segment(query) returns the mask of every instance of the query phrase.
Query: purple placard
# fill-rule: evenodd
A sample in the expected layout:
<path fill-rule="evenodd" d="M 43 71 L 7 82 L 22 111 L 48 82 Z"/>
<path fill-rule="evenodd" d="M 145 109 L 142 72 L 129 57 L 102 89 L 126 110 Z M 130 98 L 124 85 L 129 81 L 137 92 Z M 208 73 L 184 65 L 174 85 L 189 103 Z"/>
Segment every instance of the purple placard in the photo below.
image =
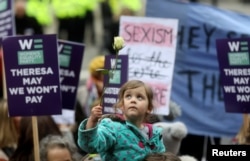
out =
<path fill-rule="evenodd" d="M 249 60 L 250 38 L 238 38 L 236 39 L 219 39 L 216 41 L 218 61 L 219 63 L 221 83 L 223 89 L 224 97 L 224 101 L 226 112 L 239 113 L 250 113 L 249 101 L 250 103 L 250 85 L 249 87 L 250 79 L 250 58 Z"/>
<path fill-rule="evenodd" d="M 80 72 L 83 60 L 84 50 L 84 45 L 79 43 L 72 42 L 60 40 L 58 41 L 58 45 L 60 68 L 60 79 L 61 85 L 62 101 L 62 105 L 63 109 L 71 109 L 73 110 L 75 106 L 76 100 L 77 86 L 78 88 Z"/>
<path fill-rule="evenodd" d="M 0 38 L 4 37 L 5 36 L 10 36 L 15 34 L 15 28 L 14 19 L 14 15 L 12 9 L 13 11 L 13 5 L 12 0 L 0 0 Z"/>
<path fill-rule="evenodd" d="M 7 90 L 7 94 L 9 110 L 9 116 L 25 116 L 44 115 L 61 114 L 62 105 L 61 104 L 61 96 L 59 74 L 59 68 L 57 46 L 57 40 L 56 35 L 38 35 L 34 36 L 17 36 L 7 37 L 3 38 L 3 52 L 5 68 Z"/>
<path fill-rule="evenodd" d="M 111 70 L 109 71 L 114 73 L 112 78 L 107 75 L 104 76 L 104 84 L 106 88 L 105 91 L 103 101 L 103 112 L 106 113 L 113 113 L 115 112 L 113 106 L 117 101 L 118 95 L 119 90 L 122 85 L 128 80 L 128 55 L 119 55 L 117 58 L 117 62 L 116 60 L 116 56 L 114 55 L 106 55 L 105 58 L 105 69 L 107 69 Z M 116 68 L 114 67 L 115 65 L 116 63 Z"/>

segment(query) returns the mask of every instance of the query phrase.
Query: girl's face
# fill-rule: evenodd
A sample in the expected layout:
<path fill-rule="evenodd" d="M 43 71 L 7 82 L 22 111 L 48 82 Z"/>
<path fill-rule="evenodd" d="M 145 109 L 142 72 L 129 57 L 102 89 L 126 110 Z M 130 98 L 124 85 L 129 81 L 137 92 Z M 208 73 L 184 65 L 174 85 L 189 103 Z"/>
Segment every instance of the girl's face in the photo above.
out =
<path fill-rule="evenodd" d="M 148 109 L 149 103 L 146 93 L 146 91 L 144 87 L 137 87 L 139 88 L 129 89 L 124 92 L 123 100 L 123 104 L 124 103 L 121 109 L 127 120 L 133 121 L 140 120 L 144 120 L 145 117 L 147 113 L 150 113 L 150 110 Z"/>

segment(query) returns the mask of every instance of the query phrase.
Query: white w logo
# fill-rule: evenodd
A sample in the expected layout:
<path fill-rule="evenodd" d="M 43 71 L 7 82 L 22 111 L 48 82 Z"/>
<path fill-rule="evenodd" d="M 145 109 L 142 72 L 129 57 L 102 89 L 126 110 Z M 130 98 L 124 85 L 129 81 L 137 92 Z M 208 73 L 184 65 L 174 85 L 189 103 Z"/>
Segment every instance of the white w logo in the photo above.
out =
<path fill-rule="evenodd" d="M 32 39 L 26 40 L 28 39 L 24 39 L 22 42 L 22 40 L 18 40 L 20 46 L 22 50 L 25 50 L 27 47 L 27 49 L 31 49 L 33 40 Z"/>
<path fill-rule="evenodd" d="M 239 45 L 240 45 L 239 41 L 235 42 L 228 42 L 228 44 L 231 52 L 232 51 L 239 51 Z"/>
<path fill-rule="evenodd" d="M 116 60 L 114 59 L 110 59 L 111 63 L 110 61 L 111 65 L 111 68 L 115 68 L 115 66 Z"/>

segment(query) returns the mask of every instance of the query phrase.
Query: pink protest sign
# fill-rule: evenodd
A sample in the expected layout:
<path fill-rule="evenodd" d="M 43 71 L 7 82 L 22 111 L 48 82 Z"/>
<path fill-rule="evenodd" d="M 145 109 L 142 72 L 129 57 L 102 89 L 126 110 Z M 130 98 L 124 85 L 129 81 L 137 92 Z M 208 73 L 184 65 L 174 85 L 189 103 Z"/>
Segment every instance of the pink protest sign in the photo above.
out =
<path fill-rule="evenodd" d="M 149 84 L 153 88 L 155 96 L 156 107 L 154 111 L 157 114 L 164 115 L 168 115 L 169 109 L 170 95 L 171 91 L 176 50 L 178 23 L 177 19 L 154 18 L 144 17 L 138 17 L 122 16 L 120 22 L 119 35 L 123 37 L 125 41 L 125 46 L 120 52 L 120 54 L 125 54 L 129 56 L 129 73 L 128 80 L 137 79 L 144 81 Z"/>

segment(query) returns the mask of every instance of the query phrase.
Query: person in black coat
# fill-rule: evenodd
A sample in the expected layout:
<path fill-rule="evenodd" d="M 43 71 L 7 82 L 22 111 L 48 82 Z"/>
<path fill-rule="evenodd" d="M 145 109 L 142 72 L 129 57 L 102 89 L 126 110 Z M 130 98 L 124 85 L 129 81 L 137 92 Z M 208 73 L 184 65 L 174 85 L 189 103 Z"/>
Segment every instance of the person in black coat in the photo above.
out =
<path fill-rule="evenodd" d="M 15 19 L 16 35 L 28 35 L 43 34 L 43 28 L 34 17 L 31 17 L 26 14 L 26 1 L 20 0 L 16 0 L 14 4 L 15 10 Z"/>

